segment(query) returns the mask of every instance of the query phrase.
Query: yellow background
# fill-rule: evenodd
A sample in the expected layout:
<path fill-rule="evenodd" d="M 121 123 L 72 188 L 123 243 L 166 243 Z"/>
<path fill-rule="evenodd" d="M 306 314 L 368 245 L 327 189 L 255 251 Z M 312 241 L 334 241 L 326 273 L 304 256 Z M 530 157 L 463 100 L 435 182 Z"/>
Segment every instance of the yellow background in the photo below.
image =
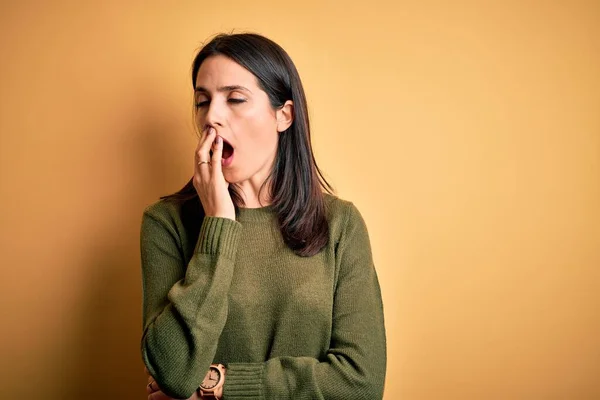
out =
<path fill-rule="evenodd" d="M 191 119 L 192 94 L 189 72 L 195 50 L 214 33 L 249 30 L 264 34 L 284 46 L 298 66 L 308 96 L 317 160 L 342 197 L 354 201 L 367 222 L 384 297 L 388 344 L 386 400 L 489 399 L 599 399 L 600 390 L 600 4 L 596 1 L 435 1 L 301 2 L 217 0 L 199 1 L 3 2 L 0 8 L 0 204 L 1 326 L 0 397 L 59 399 L 145 399 L 145 378 L 139 348 L 141 333 L 141 287 L 139 257 L 139 231 L 142 207 L 179 188 L 191 177 L 195 142 Z"/>

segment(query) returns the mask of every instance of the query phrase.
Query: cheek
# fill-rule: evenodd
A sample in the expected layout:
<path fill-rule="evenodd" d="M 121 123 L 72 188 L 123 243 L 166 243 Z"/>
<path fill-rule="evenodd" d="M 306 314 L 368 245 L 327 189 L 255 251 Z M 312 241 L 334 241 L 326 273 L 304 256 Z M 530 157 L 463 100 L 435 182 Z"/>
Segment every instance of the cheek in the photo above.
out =
<path fill-rule="evenodd" d="M 238 136 L 241 135 L 245 138 L 251 138 L 254 143 L 260 142 L 261 146 L 262 146 L 277 139 L 276 125 L 275 116 L 270 114 L 268 111 L 255 108 L 250 107 L 246 108 L 241 108 L 233 112 L 231 116 L 230 125 L 234 129 Z"/>
<path fill-rule="evenodd" d="M 274 116 L 270 115 L 267 111 L 261 108 L 257 107 L 252 107 L 240 107 L 232 112 L 232 117 L 248 123 L 254 125 L 263 125 L 274 119 Z"/>

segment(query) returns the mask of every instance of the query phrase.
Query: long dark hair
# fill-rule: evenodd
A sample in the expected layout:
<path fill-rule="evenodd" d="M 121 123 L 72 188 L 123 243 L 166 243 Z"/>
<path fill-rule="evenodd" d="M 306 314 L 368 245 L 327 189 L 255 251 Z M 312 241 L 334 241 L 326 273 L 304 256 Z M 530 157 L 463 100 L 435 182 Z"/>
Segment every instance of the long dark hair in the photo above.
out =
<path fill-rule="evenodd" d="M 239 33 L 237 34 L 218 34 L 200 49 L 192 64 L 192 87 L 195 88 L 197 73 L 203 61 L 210 56 L 221 55 L 228 57 L 251 72 L 257 79 L 260 88 L 266 92 L 274 109 L 281 108 L 288 99 L 293 101 L 293 122 L 287 130 L 280 133 L 274 167 L 261 189 L 269 182 L 272 196 L 272 206 L 278 217 L 279 227 L 286 245 L 299 256 L 311 256 L 316 254 L 328 243 L 329 229 L 326 213 L 323 189 L 330 194 L 334 195 L 334 189 L 325 179 L 315 160 L 311 145 L 308 111 L 304 90 L 296 67 L 284 49 L 270 39 L 255 33 Z M 198 196 L 192 178 L 182 189 L 175 193 L 160 198 L 182 201 L 190 200 Z M 229 192 L 236 208 L 245 204 L 235 184 L 229 184 Z"/>

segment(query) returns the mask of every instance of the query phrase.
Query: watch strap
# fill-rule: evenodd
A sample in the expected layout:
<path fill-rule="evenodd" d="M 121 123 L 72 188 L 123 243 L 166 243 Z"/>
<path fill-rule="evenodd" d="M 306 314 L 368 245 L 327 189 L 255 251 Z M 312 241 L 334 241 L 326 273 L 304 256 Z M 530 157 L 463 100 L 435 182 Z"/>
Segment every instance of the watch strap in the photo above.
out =
<path fill-rule="evenodd" d="M 213 392 L 203 392 L 205 391 L 201 389 L 200 392 L 201 399 L 205 400 L 220 400 L 218 397 L 217 398 Z"/>

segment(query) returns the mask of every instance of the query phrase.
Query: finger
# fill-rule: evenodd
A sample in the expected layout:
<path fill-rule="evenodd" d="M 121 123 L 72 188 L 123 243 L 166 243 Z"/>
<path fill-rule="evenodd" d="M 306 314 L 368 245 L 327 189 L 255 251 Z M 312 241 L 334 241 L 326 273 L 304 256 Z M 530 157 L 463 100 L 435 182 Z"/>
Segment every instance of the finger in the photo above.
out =
<path fill-rule="evenodd" d="M 210 148 L 214 140 L 214 135 L 217 131 L 213 128 L 210 128 L 208 132 L 204 137 L 200 139 L 195 153 L 196 158 L 196 162 L 203 161 L 210 161 L 209 152 Z"/>
<path fill-rule="evenodd" d="M 154 381 L 153 378 L 146 386 L 146 391 L 149 395 L 150 394 L 157 391 L 158 390 L 157 385 Z"/>
<path fill-rule="evenodd" d="M 148 396 L 148 400 L 174 400 L 161 391 L 158 391 L 153 393 Z"/>
<path fill-rule="evenodd" d="M 196 145 L 195 153 L 197 153 L 198 152 L 200 148 L 202 143 L 203 143 L 205 134 L 205 131 L 201 131 L 198 137 L 197 147 Z"/>
<path fill-rule="evenodd" d="M 196 154 L 196 166 L 203 181 L 208 182 L 210 178 L 210 164 L 205 163 L 199 163 L 202 161 L 211 161 L 209 151 L 212 144 L 214 140 L 215 132 L 214 128 L 212 128 L 211 131 L 204 141 L 199 149 Z"/>
<path fill-rule="evenodd" d="M 201 144 L 208 134 L 210 130 L 211 127 L 209 126 L 204 128 L 200 133 L 198 137 L 199 141 L 199 145 Z"/>
<path fill-rule="evenodd" d="M 161 391 L 161 389 L 158 384 L 155 380 L 152 380 L 152 381 L 147 384 L 149 385 L 146 385 L 146 390 L 148 394 L 155 393 L 153 392 Z"/>
<path fill-rule="evenodd" d="M 222 176 L 222 161 L 223 143 L 223 139 L 217 135 L 214 146 L 213 147 L 214 149 L 211 162 L 213 176 Z"/>

